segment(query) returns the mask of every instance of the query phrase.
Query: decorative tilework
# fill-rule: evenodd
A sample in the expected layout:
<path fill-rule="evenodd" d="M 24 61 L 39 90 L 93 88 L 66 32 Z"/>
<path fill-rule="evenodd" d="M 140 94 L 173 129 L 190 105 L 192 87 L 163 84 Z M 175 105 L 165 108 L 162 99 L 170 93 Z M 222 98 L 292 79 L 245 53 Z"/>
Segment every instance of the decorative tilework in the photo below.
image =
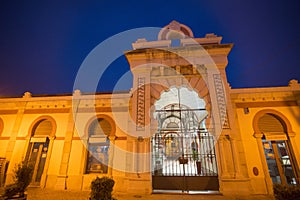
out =
<path fill-rule="evenodd" d="M 222 123 L 222 128 L 228 129 L 230 128 L 229 123 L 229 122 L 226 110 L 226 101 L 225 96 L 224 89 L 222 81 L 221 76 L 220 74 L 213 74 L 214 81 L 216 93 L 217 100 L 219 111 L 220 119 L 221 125 Z"/>
<path fill-rule="evenodd" d="M 141 77 L 139 78 L 138 79 L 137 99 L 137 112 L 136 125 L 136 129 L 139 130 L 144 130 L 145 122 L 145 79 L 144 77 Z"/>

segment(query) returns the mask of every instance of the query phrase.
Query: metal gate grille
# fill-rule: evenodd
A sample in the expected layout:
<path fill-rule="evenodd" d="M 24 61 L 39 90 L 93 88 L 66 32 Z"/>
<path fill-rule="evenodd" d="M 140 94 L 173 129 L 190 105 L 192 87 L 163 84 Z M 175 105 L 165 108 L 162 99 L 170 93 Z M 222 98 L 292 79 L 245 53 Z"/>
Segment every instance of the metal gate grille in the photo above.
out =
<path fill-rule="evenodd" d="M 193 190 L 218 190 L 219 186 L 218 181 L 217 165 L 216 158 L 214 137 L 209 133 L 205 127 L 205 118 L 207 115 L 207 111 L 203 108 L 192 109 L 179 103 L 180 104 L 172 104 L 168 105 L 162 109 L 156 111 L 155 116 L 158 121 L 158 131 L 152 138 L 152 177 L 153 189 L 178 190 L 186 191 Z"/>
<path fill-rule="evenodd" d="M 188 136 L 178 135 L 173 132 L 172 133 L 162 134 L 156 134 L 152 139 L 152 144 L 153 152 L 152 156 L 153 164 L 153 175 L 164 176 L 217 176 L 217 171 L 216 156 L 214 148 L 214 138 L 206 132 L 197 134 L 199 135 L 194 137 L 189 135 Z"/>
<path fill-rule="evenodd" d="M 216 156 L 214 146 L 214 137 L 207 132 L 187 133 L 189 134 L 172 131 L 172 132 L 161 131 L 161 132 L 152 137 L 152 181 L 154 189 L 173 190 L 219 190 L 217 167 Z"/>

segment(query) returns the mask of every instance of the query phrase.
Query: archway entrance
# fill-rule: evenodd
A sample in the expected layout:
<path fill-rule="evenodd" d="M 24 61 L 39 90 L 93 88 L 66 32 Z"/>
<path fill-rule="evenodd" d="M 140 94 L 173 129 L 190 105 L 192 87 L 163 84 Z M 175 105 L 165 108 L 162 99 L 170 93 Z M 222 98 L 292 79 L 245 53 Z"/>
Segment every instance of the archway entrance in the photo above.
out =
<path fill-rule="evenodd" d="M 171 88 L 170 91 L 163 93 L 155 105 L 156 110 L 153 117 L 158 121 L 158 130 L 152 138 L 152 185 L 154 190 L 179 190 L 183 191 L 202 190 L 219 190 L 216 156 L 214 146 L 215 143 L 214 138 L 205 127 L 205 120 L 208 113 L 205 109 L 205 102 L 199 98 L 197 93 L 186 88 Z"/>
<path fill-rule="evenodd" d="M 31 136 L 26 156 L 25 161 L 32 165 L 34 168 L 31 184 L 31 186 L 40 186 L 40 185 L 44 171 L 50 141 L 49 136 L 52 134 L 53 130 L 52 122 L 51 121 L 46 119 L 43 119 L 39 121 L 33 126 L 32 133 L 32 138 Z"/>
<path fill-rule="evenodd" d="M 262 140 L 265 157 L 268 166 L 269 174 L 274 184 L 293 185 L 297 184 L 296 171 L 296 166 L 294 162 L 292 149 L 288 139 L 286 126 L 283 121 L 277 116 L 273 114 L 265 114 L 259 118 L 258 122 L 258 126 L 259 130 L 264 134 Z"/>

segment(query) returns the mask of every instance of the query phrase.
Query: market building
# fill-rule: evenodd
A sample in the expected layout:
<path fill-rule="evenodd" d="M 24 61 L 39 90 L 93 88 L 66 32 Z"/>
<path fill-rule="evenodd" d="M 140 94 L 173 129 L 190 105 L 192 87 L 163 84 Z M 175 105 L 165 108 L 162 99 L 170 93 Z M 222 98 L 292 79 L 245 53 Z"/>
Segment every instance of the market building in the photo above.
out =
<path fill-rule="evenodd" d="M 157 191 L 175 190 L 182 191 L 212 191 L 224 194 L 272 194 L 272 188 L 275 183 L 290 185 L 299 184 L 300 147 L 300 85 L 297 80 L 291 80 L 286 87 L 232 89 L 227 81 L 226 68 L 228 61 L 227 57 L 234 45 L 221 43 L 222 37 L 210 33 L 202 38 L 195 38 L 191 29 L 185 25 L 173 21 L 159 32 L 157 42 L 138 38 L 132 45 L 133 49 L 124 52 L 133 75 L 133 88 L 127 92 L 89 94 L 76 90 L 71 95 L 36 95 L 26 92 L 23 97 L 12 97 L 0 98 L 0 128 L 1 186 L 11 183 L 14 166 L 20 162 L 25 161 L 34 165 L 34 171 L 31 185 L 43 188 L 51 188 L 63 190 L 89 190 L 91 181 L 98 176 L 110 176 L 117 182 L 113 190 L 131 193 L 151 193 Z"/>

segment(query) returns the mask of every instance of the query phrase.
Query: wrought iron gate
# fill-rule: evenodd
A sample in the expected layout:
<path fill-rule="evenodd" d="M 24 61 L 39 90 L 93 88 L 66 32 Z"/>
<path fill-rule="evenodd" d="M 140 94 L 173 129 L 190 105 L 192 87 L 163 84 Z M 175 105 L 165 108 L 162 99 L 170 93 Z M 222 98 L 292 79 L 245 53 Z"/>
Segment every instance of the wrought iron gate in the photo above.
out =
<path fill-rule="evenodd" d="M 200 128 L 197 118 L 193 110 L 186 108 L 178 110 L 177 115 L 173 105 L 173 109 L 164 109 L 163 111 L 159 111 L 157 118 L 159 122 L 159 128 L 157 133 L 152 138 L 152 184 L 154 190 L 180 190 L 184 191 L 201 190 L 219 190 L 216 156 L 214 146 L 215 144 L 213 136 L 205 129 Z"/>

